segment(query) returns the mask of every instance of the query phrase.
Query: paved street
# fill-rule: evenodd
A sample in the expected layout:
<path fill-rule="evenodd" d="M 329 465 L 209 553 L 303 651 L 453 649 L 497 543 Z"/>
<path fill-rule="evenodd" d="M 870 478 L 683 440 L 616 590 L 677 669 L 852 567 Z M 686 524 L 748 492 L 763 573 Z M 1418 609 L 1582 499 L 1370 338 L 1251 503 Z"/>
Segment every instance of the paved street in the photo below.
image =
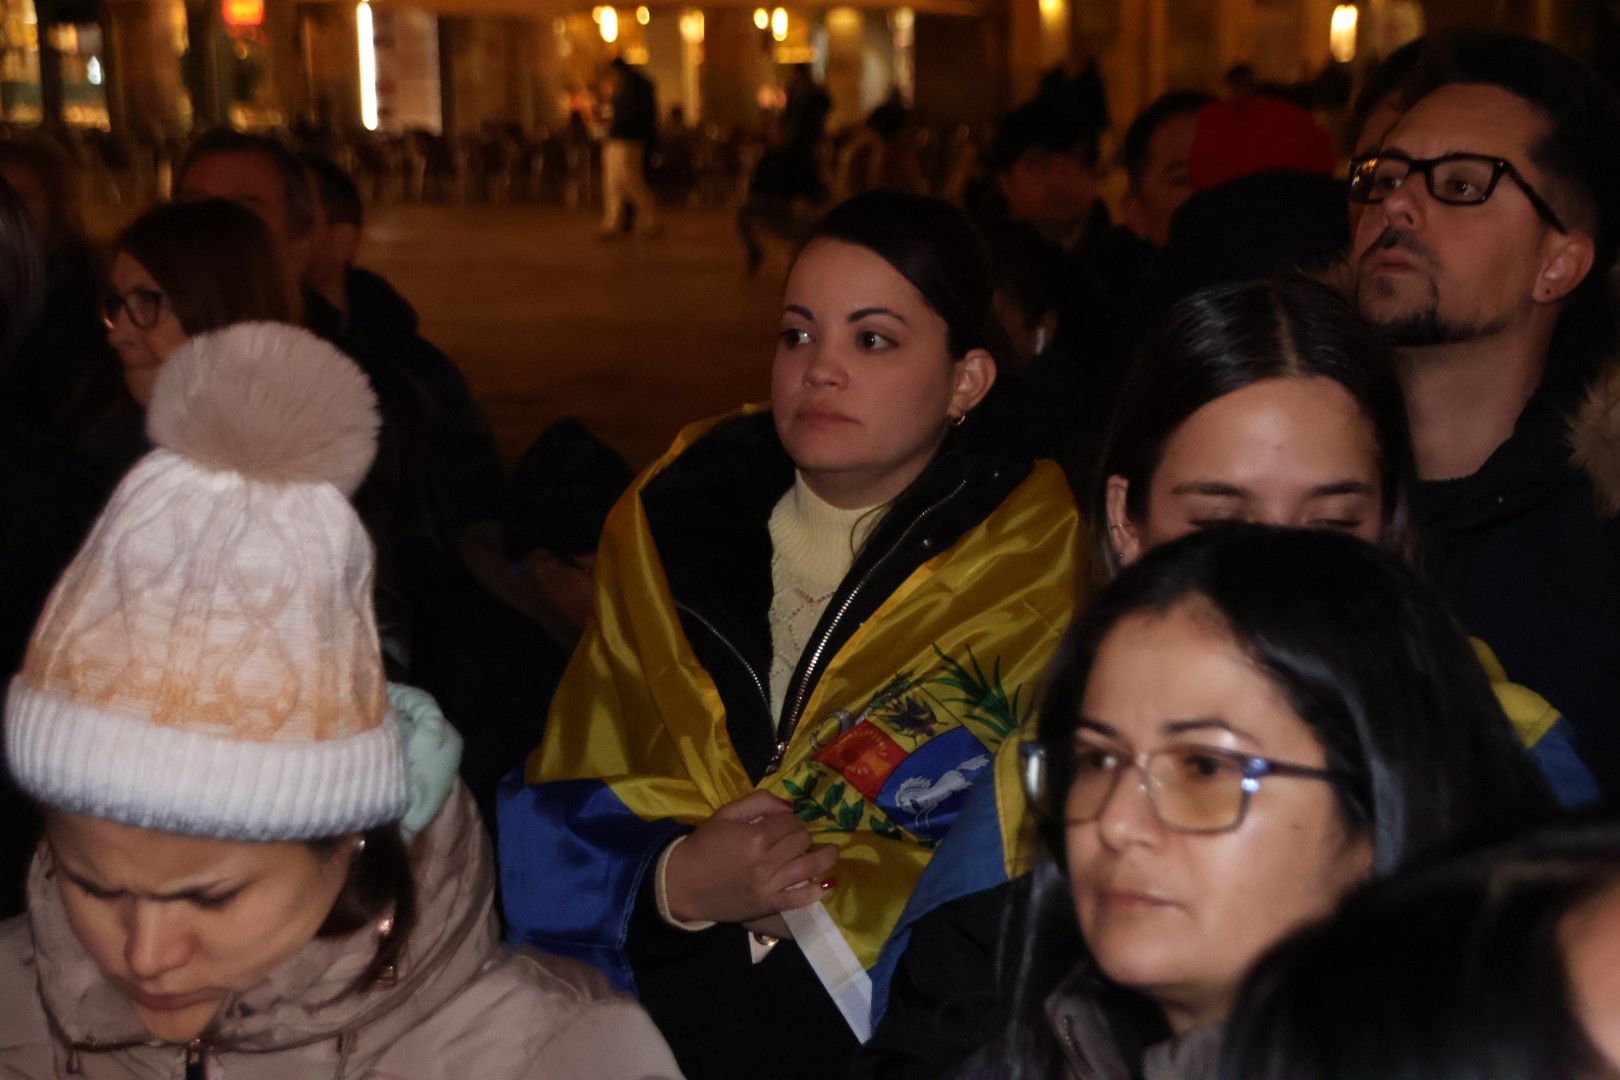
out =
<path fill-rule="evenodd" d="M 639 467 L 660 453 L 684 423 L 766 396 L 784 259 L 770 261 L 758 279 L 748 280 L 728 218 L 720 212 L 671 212 L 665 216 L 661 236 L 605 243 L 596 239 L 594 213 L 548 207 L 380 207 L 372 216 L 360 262 L 388 276 L 421 312 L 424 333 L 462 365 L 510 462 L 546 422 L 577 414 Z"/>

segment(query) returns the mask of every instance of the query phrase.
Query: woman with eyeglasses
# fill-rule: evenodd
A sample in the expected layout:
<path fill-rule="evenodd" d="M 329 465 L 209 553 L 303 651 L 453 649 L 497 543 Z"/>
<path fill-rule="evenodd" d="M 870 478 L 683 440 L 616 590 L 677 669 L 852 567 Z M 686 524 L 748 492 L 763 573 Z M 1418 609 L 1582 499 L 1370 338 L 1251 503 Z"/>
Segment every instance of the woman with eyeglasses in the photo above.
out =
<path fill-rule="evenodd" d="M 1041 849 L 1028 883 L 1022 926 L 1008 949 L 1014 970 L 1008 1022 L 1001 1036 L 960 1074 L 976 1078 L 1206 1077 L 1214 1075 L 1224 1018 L 1245 975 L 1261 954 L 1295 928 L 1327 914 L 1353 885 L 1392 873 L 1422 854 L 1509 837 L 1551 813 L 1551 797 L 1503 715 L 1468 643 L 1433 590 L 1387 552 L 1330 530 L 1228 526 L 1185 537 L 1146 554 L 1105 589 L 1065 641 L 1024 767 Z"/>
<path fill-rule="evenodd" d="M 268 229 L 254 212 L 236 201 L 207 199 L 161 204 L 141 215 L 116 238 L 103 315 L 130 394 L 144 410 L 159 369 L 177 349 L 199 334 L 243 322 L 301 323 L 304 306 Z M 403 369 L 366 363 L 362 365 L 384 413 L 377 460 L 352 499 L 378 549 L 377 613 L 393 675 L 408 677 L 413 640 L 423 623 L 431 623 L 447 584 L 453 513 L 443 463 L 431 446 L 433 403 Z"/>
<path fill-rule="evenodd" d="M 240 204 L 221 199 L 156 205 L 116 237 L 103 312 L 111 343 L 119 355 L 129 393 L 144 409 L 158 370 L 172 353 L 196 334 L 244 321 L 299 322 L 299 306 L 269 232 L 256 214 Z"/>
<path fill-rule="evenodd" d="M 1093 506 L 1094 565 L 1106 580 L 1160 544 L 1213 525 L 1234 521 L 1324 529 L 1353 535 L 1416 562 L 1416 544 L 1409 504 L 1412 476 L 1410 437 L 1400 388 L 1386 351 L 1339 293 L 1307 278 L 1235 284 L 1197 293 L 1177 304 L 1126 380 L 1105 446 Z M 879 1024 L 856 1076 L 886 1079 L 940 1076 L 974 1046 L 995 995 L 992 971 L 1009 885 L 1029 867 L 1019 831 L 1023 813 L 1013 752 L 1004 746 L 996 764 L 997 790 L 969 803 L 955 832 L 945 839 L 877 969 Z M 1537 694 L 1509 682 L 1489 649 L 1476 641 L 1475 648 L 1520 736 L 1564 802 L 1579 803 L 1596 798 L 1595 782 L 1572 748 L 1567 722 Z"/>

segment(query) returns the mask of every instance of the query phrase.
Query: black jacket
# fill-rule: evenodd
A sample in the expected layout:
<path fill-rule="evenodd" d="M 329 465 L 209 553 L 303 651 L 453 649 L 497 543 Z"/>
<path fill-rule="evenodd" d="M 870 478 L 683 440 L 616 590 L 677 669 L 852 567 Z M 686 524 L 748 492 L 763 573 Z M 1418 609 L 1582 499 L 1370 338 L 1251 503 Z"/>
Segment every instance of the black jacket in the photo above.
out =
<path fill-rule="evenodd" d="M 1028 475 L 1032 463 L 948 446 L 880 522 L 828 605 L 788 690 L 784 716 L 771 716 L 767 683 L 770 654 L 771 550 L 767 523 L 772 509 L 793 482 L 794 466 L 778 441 L 770 414 L 761 413 L 723 422 L 645 486 L 641 498 L 687 638 L 721 695 L 728 734 L 752 780 L 762 778 L 797 719 L 794 703 L 807 697 L 825 665 L 868 616 L 921 564 L 985 518 Z M 791 942 L 780 943 L 758 966 L 750 963 L 744 928 L 730 924 L 691 934 L 667 926 L 658 915 L 649 873 L 630 928 L 628 949 L 641 999 L 666 1035 L 686 1075 L 703 1080 L 844 1076 L 857 1044 L 803 956 Z"/>
<path fill-rule="evenodd" d="M 613 114 L 608 135 L 610 139 L 636 141 L 649 145 L 655 141 L 657 134 L 657 118 L 656 91 L 652 82 L 638 71 L 626 65 L 617 68 L 617 83 L 612 100 Z"/>
<path fill-rule="evenodd" d="M 1570 720 L 1577 738 L 1577 750 L 1610 800 L 1620 796 L 1620 520 L 1598 512 L 1593 478 L 1571 462 L 1569 415 L 1576 405 L 1573 396 L 1543 389 L 1526 406 L 1513 433 L 1472 477 L 1420 484 L 1417 502 L 1427 570 L 1466 628 L 1496 651 L 1510 679 L 1540 693 Z M 1620 441 L 1620 430 L 1587 433 L 1595 441 Z"/>

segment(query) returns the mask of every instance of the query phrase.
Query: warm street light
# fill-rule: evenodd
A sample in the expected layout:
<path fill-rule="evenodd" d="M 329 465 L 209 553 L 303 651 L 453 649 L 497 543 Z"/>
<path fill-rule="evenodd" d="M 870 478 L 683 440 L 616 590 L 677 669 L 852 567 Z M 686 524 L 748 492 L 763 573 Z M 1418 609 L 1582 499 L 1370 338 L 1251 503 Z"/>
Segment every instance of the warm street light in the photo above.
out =
<path fill-rule="evenodd" d="M 1332 13 L 1330 31 L 1330 52 L 1335 61 L 1342 64 L 1353 61 L 1356 53 L 1357 41 L 1358 9 L 1354 4 L 1338 4 Z"/>
<path fill-rule="evenodd" d="M 756 28 L 762 31 L 766 30 L 770 24 L 770 13 L 762 7 L 756 9 L 754 13 L 753 20 Z"/>
<path fill-rule="evenodd" d="M 377 74 L 373 16 L 368 0 L 362 0 L 356 6 L 356 24 L 358 44 L 359 88 L 362 126 L 369 131 L 376 131 L 379 125 L 379 114 L 377 90 Z"/>
<path fill-rule="evenodd" d="M 638 6 L 635 12 L 635 16 L 637 23 L 644 26 L 649 24 L 650 20 L 650 11 L 648 7 L 644 6 Z"/>
<path fill-rule="evenodd" d="M 616 41 L 619 35 L 618 16 L 615 8 L 603 6 L 601 10 L 601 17 L 599 23 L 599 29 L 602 40 L 607 43 L 612 43 Z"/>
<path fill-rule="evenodd" d="M 770 21 L 771 32 L 774 39 L 779 42 L 786 40 L 788 32 L 788 15 L 785 9 L 781 7 L 776 7 L 771 14 Z"/>

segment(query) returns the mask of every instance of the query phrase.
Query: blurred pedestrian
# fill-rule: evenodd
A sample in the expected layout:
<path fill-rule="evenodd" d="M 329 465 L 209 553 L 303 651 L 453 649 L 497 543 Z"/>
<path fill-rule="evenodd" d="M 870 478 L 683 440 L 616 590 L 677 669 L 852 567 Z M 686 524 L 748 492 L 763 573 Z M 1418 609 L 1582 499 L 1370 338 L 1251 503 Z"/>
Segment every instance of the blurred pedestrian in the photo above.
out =
<path fill-rule="evenodd" d="M 781 109 L 768 144 L 749 177 L 746 196 L 736 218 L 750 276 L 757 271 L 765 256 L 759 233 L 762 229 L 796 245 L 807 233 L 814 214 L 827 197 L 828 187 L 820 162 L 827 118 L 832 108 L 831 97 L 815 80 L 811 64 L 803 63 L 792 66 Z"/>
<path fill-rule="evenodd" d="M 491 910 L 493 866 L 469 799 L 454 779 L 456 738 L 425 694 L 387 686 L 369 604 L 371 547 L 347 499 L 369 468 L 380 418 L 365 375 L 331 346 L 298 327 L 258 323 L 202 334 L 169 358 L 153 389 L 148 423 L 157 447 L 126 478 L 54 593 L 5 705 L 7 759 L 23 787 L 45 809 L 45 836 L 30 874 L 28 915 L 0 925 L 0 1046 L 18 1075 L 291 1077 L 337 1072 L 424 1077 L 676 1077 L 674 1062 L 643 1011 L 583 971 L 503 949 Z"/>
<path fill-rule="evenodd" d="M 658 231 L 658 213 L 655 198 L 647 184 L 645 172 L 646 156 L 657 140 L 658 116 L 655 87 L 651 80 L 621 57 L 615 57 L 609 65 L 612 84 L 612 109 L 609 130 L 602 149 L 603 216 L 599 235 L 611 239 L 621 235 L 627 205 L 634 215 L 634 225 L 643 233 L 652 234 Z"/>
<path fill-rule="evenodd" d="M 1074 605 L 1079 524 L 1057 469 L 1030 461 L 992 395 L 1005 342 L 992 308 L 991 281 L 969 219 L 949 203 L 891 192 L 868 192 L 831 211 L 797 260 L 787 283 L 770 407 L 691 427 L 610 513 L 598 563 L 594 615 L 557 692 L 542 744 L 499 800 L 504 899 L 515 938 L 567 949 L 635 987 L 691 1076 L 817 1078 L 844 1075 L 867 1011 L 858 988 L 924 865 L 1003 738 L 1019 725 L 1035 677 Z"/>
<path fill-rule="evenodd" d="M 1601 75 L 1551 46 L 1515 35 L 1471 32 L 1432 38 L 1407 93 L 1410 105 L 1376 151 L 1353 162 L 1351 199 L 1364 205 L 1351 253 L 1359 310 L 1394 344 L 1413 425 L 1426 567 L 1469 630 L 1491 643 L 1512 679 L 1531 685 L 1571 720 L 1580 750 L 1610 797 L 1620 794 L 1620 538 L 1620 376 L 1597 377 L 1620 343 L 1611 273 L 1619 245 L 1620 101 Z"/>

